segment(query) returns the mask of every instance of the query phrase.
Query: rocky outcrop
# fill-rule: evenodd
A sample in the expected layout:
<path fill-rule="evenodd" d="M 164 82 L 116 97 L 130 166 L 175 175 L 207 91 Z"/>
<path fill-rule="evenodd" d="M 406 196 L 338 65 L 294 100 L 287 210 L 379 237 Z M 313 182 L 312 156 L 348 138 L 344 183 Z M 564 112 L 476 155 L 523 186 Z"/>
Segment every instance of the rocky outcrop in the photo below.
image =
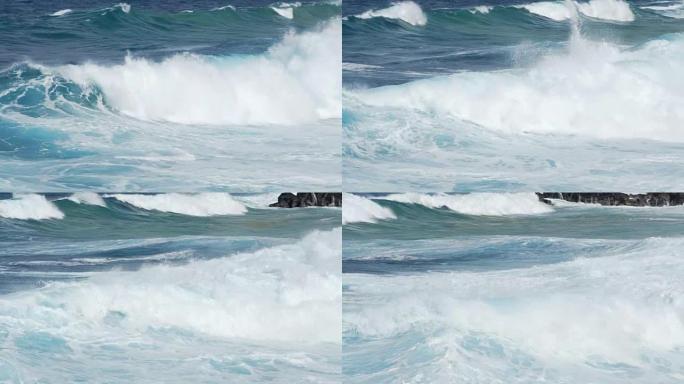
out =
<path fill-rule="evenodd" d="M 325 193 L 297 193 L 296 195 L 292 193 L 283 193 L 279 195 L 278 202 L 268 205 L 271 207 L 290 208 L 303 207 L 342 207 L 342 193 L 333 193 L 327 192 Z"/>
<path fill-rule="evenodd" d="M 647 206 L 656 207 L 665 206 L 684 205 L 684 193 L 670 192 L 647 193 L 639 194 L 616 193 L 610 192 L 580 192 L 549 192 L 539 193 L 538 191 L 537 195 L 542 202 L 553 205 L 550 199 L 558 199 L 568 201 L 568 202 L 598 204 L 608 206 Z"/>

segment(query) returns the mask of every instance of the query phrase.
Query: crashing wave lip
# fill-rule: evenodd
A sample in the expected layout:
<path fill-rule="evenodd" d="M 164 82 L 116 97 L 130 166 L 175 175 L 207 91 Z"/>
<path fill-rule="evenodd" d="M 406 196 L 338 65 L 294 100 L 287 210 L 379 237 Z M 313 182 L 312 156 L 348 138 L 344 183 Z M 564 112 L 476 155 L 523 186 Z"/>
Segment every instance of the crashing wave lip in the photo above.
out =
<path fill-rule="evenodd" d="M 127 3 L 123 2 L 121 3 L 119 3 L 112 7 L 112 9 L 119 9 L 123 12 L 127 14 L 130 13 L 131 9 L 131 5 Z"/>
<path fill-rule="evenodd" d="M 427 120 L 437 116 L 457 119 L 491 131 L 515 135 L 535 134 L 595 137 L 601 139 L 645 139 L 671 142 L 684 140 L 681 124 L 684 119 L 684 111 L 680 108 L 684 95 L 684 79 L 671 75 L 671 68 L 682 66 L 681 51 L 684 47 L 684 34 L 676 34 L 627 49 L 610 43 L 589 41 L 582 38 L 572 41 L 566 52 L 545 55 L 529 67 L 487 72 L 462 72 L 399 84 L 345 92 L 362 105 L 355 107 L 355 114 L 363 119 L 365 109 L 393 108 L 427 115 Z M 537 108 L 520 108 L 521 103 Z"/>
<path fill-rule="evenodd" d="M 246 206 L 234 199 L 230 194 L 224 193 L 206 193 L 192 194 L 171 193 L 167 194 L 156 194 L 152 195 L 134 194 L 117 194 L 107 195 L 104 197 L 109 197 L 145 210 L 173 213 L 201 217 L 227 215 L 244 215 L 247 211 Z"/>
<path fill-rule="evenodd" d="M 414 26 L 423 26 L 427 24 L 427 17 L 418 4 L 412 1 L 403 1 L 392 3 L 392 5 L 386 8 L 378 10 L 370 10 L 358 15 L 353 16 L 360 19 L 369 19 L 379 17 L 401 20 Z"/>
<path fill-rule="evenodd" d="M 388 220 L 397 218 L 393 211 L 389 208 L 383 207 L 370 199 L 360 196 L 348 193 L 343 193 L 342 216 L 342 224 L 355 223 L 376 223 L 380 220 Z"/>
<path fill-rule="evenodd" d="M 392 194 L 382 197 L 382 199 L 409 204 L 416 204 L 431 208 L 446 208 L 455 212 L 468 215 L 485 216 L 534 215 L 555 212 L 552 207 L 540 201 L 535 193 L 488 193 L 455 194 L 426 194 L 414 193 Z"/>
<path fill-rule="evenodd" d="M 294 9 L 301 6 L 302 3 L 296 2 L 294 3 L 280 3 L 276 5 L 270 7 L 272 10 L 282 17 L 292 20 L 294 17 Z"/>
<path fill-rule="evenodd" d="M 524 9 L 531 13 L 556 21 L 563 21 L 571 19 L 577 10 L 583 15 L 594 19 L 621 22 L 631 22 L 635 20 L 635 16 L 629 4 L 623 0 L 591 0 L 587 2 L 581 2 L 573 1 L 569 4 L 565 2 L 544 1 L 512 6 Z"/>
<path fill-rule="evenodd" d="M 76 65 L 67 65 L 45 70 L 51 74 L 75 83 L 83 90 L 81 94 L 87 98 L 100 96 L 109 108 L 121 114 L 145 121 L 187 124 L 263 126 L 268 125 L 293 125 L 313 123 L 340 118 L 341 102 L 341 21 L 335 17 L 307 31 L 287 34 L 278 42 L 261 55 L 243 56 L 209 56 L 187 53 L 177 54 L 160 61 L 126 56 L 124 64 L 102 65 L 90 62 Z"/>
<path fill-rule="evenodd" d="M 64 214 L 57 207 L 44 196 L 35 194 L 22 195 L 14 196 L 10 199 L 0 200 L 0 217 L 12 219 L 29 220 L 64 219 Z"/>

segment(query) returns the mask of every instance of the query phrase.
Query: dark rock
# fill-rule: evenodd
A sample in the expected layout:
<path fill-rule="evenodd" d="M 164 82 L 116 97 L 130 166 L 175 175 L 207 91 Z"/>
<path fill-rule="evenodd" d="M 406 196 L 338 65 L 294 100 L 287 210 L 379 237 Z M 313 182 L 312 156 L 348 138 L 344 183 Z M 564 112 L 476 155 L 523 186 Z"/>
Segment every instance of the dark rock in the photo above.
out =
<path fill-rule="evenodd" d="M 551 199 L 558 199 L 568 201 L 568 202 L 598 204 L 606 206 L 649 206 L 654 207 L 667 206 L 684 205 L 684 193 L 674 192 L 657 192 L 638 194 L 632 194 L 608 192 L 549 192 L 539 193 L 538 191 L 537 195 L 540 201 L 552 205 Z"/>
<path fill-rule="evenodd" d="M 327 192 L 325 193 L 297 193 L 296 195 L 292 193 L 282 193 L 278 198 L 278 202 L 268 205 L 271 207 L 290 208 L 303 207 L 309 207 L 313 206 L 318 207 L 342 207 L 342 193 L 333 193 Z"/>

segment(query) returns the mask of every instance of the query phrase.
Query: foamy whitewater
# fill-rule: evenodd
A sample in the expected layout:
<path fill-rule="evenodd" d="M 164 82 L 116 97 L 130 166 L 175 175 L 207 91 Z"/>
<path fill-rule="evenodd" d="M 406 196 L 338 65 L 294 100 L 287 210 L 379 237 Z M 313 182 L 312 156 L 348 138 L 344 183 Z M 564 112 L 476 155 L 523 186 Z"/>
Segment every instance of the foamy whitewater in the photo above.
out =
<path fill-rule="evenodd" d="M 421 26 L 427 24 L 427 19 L 425 15 L 422 11 L 419 5 L 412 1 L 402 1 L 394 3 L 387 8 L 367 11 L 354 17 L 362 19 L 368 19 L 378 17 L 401 20 L 409 24 L 416 26 Z"/>
<path fill-rule="evenodd" d="M 684 78 L 673 69 L 684 65 L 684 24 L 641 2 L 626 2 L 619 0 L 595 0 L 588 2 L 536 2 L 525 4 L 491 3 L 484 13 L 471 4 L 466 8 L 428 1 L 419 4 L 428 21 L 424 28 L 417 29 L 383 19 L 361 19 L 361 4 L 345 8 L 345 19 L 343 143 L 345 185 L 350 190 L 449 190 L 462 191 L 485 190 L 548 190 L 681 189 L 682 184 L 671 177 L 681 175 L 684 111 Z M 371 40 L 374 53 L 365 53 Z"/>
<path fill-rule="evenodd" d="M 97 195 L 106 205 L 92 205 L 93 195 L 49 195 L 24 196 L 36 206 L 40 198 L 63 213 L 61 220 L 37 219 L 0 215 L 0 377 L 8 383 L 31 382 L 185 383 L 189 382 L 282 383 L 335 383 L 340 381 L 341 277 L 341 244 L 340 211 L 328 209 L 251 209 L 243 215 L 204 216 L 176 215 L 140 208 L 113 197 Z M 176 206 L 197 204 L 191 200 L 176 199 Z M 0 200 L 3 209 L 17 198 Z"/>
<path fill-rule="evenodd" d="M 116 194 L 110 196 L 118 200 L 146 210 L 150 210 L 183 214 L 193 216 L 236 215 L 241 215 L 247 212 L 246 206 L 236 200 L 230 195 L 226 193 L 214 193 L 184 194 L 172 193 L 170 194 L 142 195 L 130 194 Z"/>
<path fill-rule="evenodd" d="M 343 196 L 343 209 L 342 222 L 343 224 L 360 222 L 369 223 L 374 223 L 378 220 L 390 219 L 394 219 L 397 217 L 390 209 L 382 207 L 368 198 L 348 193 L 344 193 Z"/>
<path fill-rule="evenodd" d="M 559 205 L 547 214 L 504 216 L 471 215 L 378 199 L 374 202 L 397 213 L 397 220 L 345 225 L 343 257 L 344 300 L 343 309 L 343 372 L 348 383 L 408 382 L 537 383 L 681 383 L 684 345 L 684 286 L 681 282 L 684 211 L 679 207 L 651 208 L 608 208 L 585 205 Z"/>
<path fill-rule="evenodd" d="M 321 2 L 266 4 L 236 4 L 232 7 L 217 7 L 210 1 L 199 1 L 189 10 L 186 3 L 92 4 L 90 9 L 76 4 L 68 9 L 40 11 L 47 4 L 29 3 L 7 8 L 5 18 L 18 20 L 9 25 L 0 52 L 0 153 L 5 165 L 0 172 L 1 190 L 119 190 L 208 191 L 225 190 L 249 192 L 290 189 L 338 189 L 341 177 L 326 171 L 339 165 L 341 90 L 341 36 L 340 5 Z M 305 176 L 293 170 L 302 160 L 312 164 Z M 27 35 L 38 37 L 27 41 Z"/>

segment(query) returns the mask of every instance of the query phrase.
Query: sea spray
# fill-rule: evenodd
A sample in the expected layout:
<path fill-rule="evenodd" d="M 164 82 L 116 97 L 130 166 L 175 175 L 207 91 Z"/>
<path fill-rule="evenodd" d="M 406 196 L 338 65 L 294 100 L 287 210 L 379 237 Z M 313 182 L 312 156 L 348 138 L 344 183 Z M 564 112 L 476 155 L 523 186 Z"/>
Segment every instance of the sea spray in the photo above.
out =
<path fill-rule="evenodd" d="M 339 97 L 340 81 L 341 28 L 339 20 L 330 20 L 314 31 L 286 35 L 282 42 L 275 45 L 263 55 L 249 57 L 209 57 L 186 53 L 175 55 L 158 62 L 144 58 L 127 56 L 123 64 L 110 66 L 90 63 L 57 67 L 49 70 L 79 85 L 86 93 L 102 91 L 105 102 L 116 111 L 142 120 L 163 121 L 185 124 L 279 124 L 292 125 L 339 117 L 340 103 Z"/>

